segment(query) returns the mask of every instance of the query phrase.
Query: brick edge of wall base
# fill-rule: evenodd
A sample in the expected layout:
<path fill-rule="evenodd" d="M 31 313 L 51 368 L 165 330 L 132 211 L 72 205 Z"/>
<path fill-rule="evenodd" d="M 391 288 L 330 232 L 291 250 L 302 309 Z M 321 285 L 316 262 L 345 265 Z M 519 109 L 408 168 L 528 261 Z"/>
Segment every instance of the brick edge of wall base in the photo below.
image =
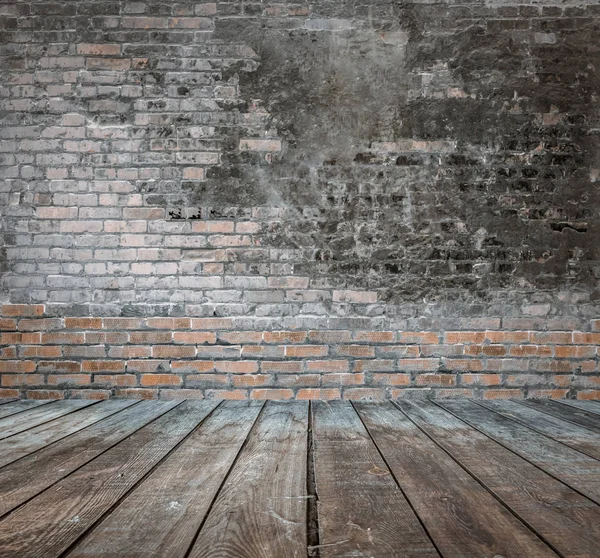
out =
<path fill-rule="evenodd" d="M 276 331 L 236 330 L 233 318 L 153 317 L 140 318 L 100 317 L 47 317 L 44 305 L 3 305 L 0 309 L 0 398 L 17 397 L 36 399 L 74 398 L 103 399 L 113 397 L 153 399 L 207 398 L 228 399 L 349 399 L 392 399 L 405 397 L 540 398 L 600 399 L 600 319 L 590 320 L 588 331 L 563 331 L 544 329 L 506 329 L 500 322 L 497 329 L 464 329 L 449 331 L 387 331 L 307 330 Z"/>

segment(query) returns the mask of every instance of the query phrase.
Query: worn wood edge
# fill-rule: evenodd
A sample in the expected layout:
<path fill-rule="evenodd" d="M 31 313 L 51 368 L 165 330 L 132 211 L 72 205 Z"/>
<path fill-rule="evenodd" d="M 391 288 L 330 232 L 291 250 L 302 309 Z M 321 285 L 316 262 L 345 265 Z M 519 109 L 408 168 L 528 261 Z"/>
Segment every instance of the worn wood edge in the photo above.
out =
<path fill-rule="evenodd" d="M 199 407 L 210 406 L 209 410 L 200 409 L 199 414 L 203 416 L 184 434 L 179 432 L 181 439 L 174 443 L 161 457 L 154 461 L 154 456 L 152 452 L 148 453 L 146 443 L 153 447 L 153 442 L 156 438 L 150 438 L 136 450 L 134 442 L 128 461 L 118 462 L 121 468 L 124 463 L 136 464 L 135 456 L 143 455 L 149 468 L 144 473 L 135 470 L 135 465 L 129 472 L 125 485 L 116 492 L 111 498 L 109 494 L 108 502 L 113 502 L 105 508 L 103 512 L 99 512 L 97 516 L 91 516 L 89 525 L 85 526 L 78 532 L 76 528 L 63 527 L 55 520 L 49 522 L 50 535 L 40 540 L 38 544 L 32 543 L 23 551 L 18 555 L 28 556 L 32 555 L 39 556 L 52 555 L 63 556 L 68 554 L 75 543 L 91 528 L 107 515 L 111 513 L 114 508 L 117 507 L 124 497 L 141 482 L 170 454 L 172 450 L 180 445 L 184 439 L 186 439 L 190 432 L 194 431 L 218 404 L 218 402 L 212 402 L 212 407 L 208 401 L 196 401 L 184 400 L 167 409 L 167 411 L 146 424 L 142 428 L 137 430 L 136 433 L 155 424 L 155 422 L 165 416 L 174 409 L 189 406 L 193 409 L 183 411 L 192 414 L 194 407 Z M 90 502 L 94 502 L 110 482 L 115 480 L 114 472 L 111 473 L 109 467 L 109 472 L 103 477 L 101 487 L 96 487 L 93 492 L 95 495 L 92 499 L 88 499 L 83 505 L 80 504 L 77 510 L 72 510 L 73 512 L 77 511 L 81 512 L 90 506 Z M 78 471 L 86 467 L 96 465 L 93 471 L 100 472 L 101 477 L 103 476 L 100 459 L 108 452 L 104 452 L 69 474 L 59 482 L 67 481 Z M 117 449 L 120 444 L 131 440 L 135 433 L 132 433 L 116 444 L 109 449 Z M 6 532 L 6 525 L 3 521 L 0 525 L 0 531 L 3 527 Z M 40 494 L 45 494 L 53 488 L 49 487 Z M 157 455 L 161 452 L 160 446 L 156 446 Z M 187 418 L 181 422 L 191 421 L 196 419 Z M 48 543 L 42 547 L 41 542 Z M 36 528 L 39 533 L 41 527 Z M 0 545 L 3 539 L 0 536 Z M 184 432 L 188 427 L 183 427 Z M 123 492 L 119 496 L 119 490 Z M 35 519 L 39 524 L 39 518 Z M 34 509 L 34 513 L 33 517 L 36 518 Z M 169 437 L 164 437 L 165 441 Z M 78 482 L 76 478 L 74 482 Z"/>
<path fill-rule="evenodd" d="M 393 470 L 384 454 L 364 420 L 360 412 L 361 407 L 365 407 L 371 404 L 367 402 L 352 402 L 352 405 L 362 424 L 371 442 L 385 464 L 393 479 L 412 512 L 415 516 L 421 527 L 430 541 L 433 547 L 440 557 L 443 557 L 443 555 L 430 531 L 418 513 L 410 499 L 403 488 L 396 474 Z M 393 404 L 393 402 L 386 402 L 386 404 Z M 375 404 L 380 405 L 380 403 Z"/>
<path fill-rule="evenodd" d="M 0 399 L 0 405 L 20 400 L 18 398 L 14 397 L 12 398 L 6 398 Z"/>
<path fill-rule="evenodd" d="M 56 480 L 38 492 L 27 498 L 9 510 L 0 514 L 0 522 L 3 521 L 12 514 L 38 496 L 42 494 L 66 478 L 116 446 L 143 428 L 147 426 L 175 408 L 182 404 L 184 400 L 179 401 L 170 401 L 160 402 L 165 404 L 164 410 L 131 432 L 125 435 L 120 439 L 104 449 L 99 454 L 84 462 L 65 475 L 56 479 Z M 122 412 L 130 409 L 134 406 L 126 408 Z M 113 418 L 117 413 L 107 418 Z M 44 451 L 44 447 L 37 451 Z M 6 465 L 7 467 L 13 465 L 13 463 Z M 24 459 L 30 457 L 27 455 Z M 73 434 L 77 435 L 78 433 Z"/>
<path fill-rule="evenodd" d="M 69 556 L 85 539 L 88 535 L 108 517 L 112 514 L 115 509 L 134 491 L 168 459 L 189 437 L 195 431 L 212 415 L 217 408 L 221 405 L 222 401 L 211 401 L 213 405 L 199 422 L 159 460 L 151 466 L 149 470 L 140 478 L 119 498 L 93 522 L 90 526 L 71 542 L 69 546 L 61 552 L 60 556 Z M 129 438 L 176 408 L 181 406 L 190 400 L 183 399 L 168 409 L 164 413 L 145 424 L 122 440 L 118 442 L 106 451 L 108 451 Z M 92 462 L 106 452 L 103 453 L 86 464 L 86 465 Z M 209 403 L 209 400 L 201 400 L 200 403 Z"/>
<path fill-rule="evenodd" d="M 226 478 L 220 487 L 211 506 L 210 511 L 206 514 L 205 519 L 197 534 L 193 544 L 189 548 L 186 558 L 190 557 L 194 558 L 200 554 L 204 556 L 203 548 L 198 544 L 205 536 L 205 530 L 208 524 L 213 528 L 210 522 L 213 517 L 223 495 L 225 489 L 242 458 L 247 451 L 250 444 L 255 442 L 260 445 L 268 443 L 269 438 L 263 439 L 259 438 L 256 440 L 252 439 L 259 434 L 256 432 L 269 423 L 264 420 L 265 414 L 271 412 L 276 413 L 277 407 L 284 409 L 288 409 L 287 414 L 293 421 L 300 412 L 302 412 L 304 425 L 304 444 L 306 453 L 307 440 L 308 410 L 309 406 L 308 401 L 294 401 L 290 402 L 274 401 L 267 401 L 258 415 L 255 423 L 249 432 L 239 453 Z M 302 542 L 304 553 L 307 551 L 306 546 L 306 531 Z M 286 436 L 294 429 L 287 429 L 284 431 Z M 275 419 L 272 417 L 267 417 L 270 421 Z M 307 526 L 304 524 L 305 532 Z"/>
<path fill-rule="evenodd" d="M 583 447 L 578 447 L 572 443 L 558 438 L 554 435 L 541 429 L 537 426 L 530 424 L 523 418 L 513 413 L 508 409 L 502 409 L 498 402 L 482 402 L 472 401 L 493 412 L 513 421 L 526 428 L 546 438 L 597 461 L 600 461 L 600 456 L 588 453 Z M 537 412 L 554 420 L 558 421 L 575 430 L 582 429 L 588 431 L 590 435 L 600 435 L 596 430 L 587 429 L 579 424 L 568 422 L 554 415 L 549 414 L 530 406 L 522 406 L 522 408 L 533 412 Z M 515 400 L 510 403 L 517 403 Z"/>
<path fill-rule="evenodd" d="M 18 409 L 13 412 L 9 412 L 6 414 L 0 417 L 0 422 L 6 418 L 36 409 L 44 405 L 55 402 L 57 400 L 16 400 L 7 402 L 13 404 L 19 404 L 25 402 L 30 402 L 31 405 L 22 409 Z M 5 412 L 7 408 L 3 407 L 0 407 L 0 413 Z"/>
<path fill-rule="evenodd" d="M 588 413 L 591 413 L 596 415 L 600 415 L 600 401 L 590 400 L 568 400 L 563 399 L 559 400 L 556 400 L 560 403 L 569 407 L 579 409 Z"/>
<path fill-rule="evenodd" d="M 84 556 L 88 556 L 90 549 L 88 548 L 90 537 L 94 537 L 94 532 L 102 527 L 104 522 L 113 522 L 114 514 L 119 512 L 122 506 L 126 505 L 129 498 L 135 497 L 136 491 L 144 490 L 144 486 L 151 482 L 154 475 L 160 474 L 161 466 L 165 466 L 170 459 L 175 459 L 177 454 L 177 449 L 182 449 L 194 434 L 202 435 L 202 427 L 207 425 L 210 420 L 217 417 L 218 413 L 223 412 L 228 412 L 232 413 L 244 403 L 243 408 L 255 407 L 257 410 L 252 423 L 253 424 L 264 403 L 252 402 L 226 401 L 215 407 L 195 429 L 175 448 L 166 456 L 162 463 L 157 465 L 138 485 L 122 498 L 121 502 L 116 505 L 112 512 L 108 513 L 104 518 L 96 523 L 95 526 L 89 529 L 70 550 L 69 557 Z M 229 474 L 232 464 L 237 457 L 240 448 L 238 447 L 237 451 L 226 468 L 223 477 L 219 482 L 214 495 L 211 498 L 211 502 L 217 496 L 224 479 Z M 202 523 L 211 506 L 210 502 L 202 517 L 197 517 L 198 525 Z M 101 539 L 99 534 L 94 542 L 92 538 L 92 544 L 96 543 L 96 547 L 92 546 L 91 550 L 99 550 L 98 544 Z M 194 534 L 189 541 L 193 541 L 199 528 L 196 526 Z M 193 497 L 187 503 L 188 507 L 194 504 Z M 247 435 L 239 443 L 240 447 L 244 445 Z M 136 509 L 129 501 L 129 511 Z M 102 556 L 97 552 L 92 552 L 92 556 Z M 139 494 L 137 500 L 138 504 L 143 495 Z M 124 533 L 116 540 L 118 541 L 128 533 Z M 189 550 L 189 542 L 183 554 Z M 167 539 L 163 537 L 162 541 L 163 545 Z M 190 517 L 188 514 L 187 520 L 189 523 Z M 139 534 L 139 532 L 134 530 L 134 534 Z M 156 504 L 155 499 L 151 503 Z M 248 431 L 252 428 L 251 424 Z M 166 518 L 162 516 L 163 521 Z M 188 477 L 187 482 L 191 479 Z M 177 521 L 181 521 L 180 517 Z"/>
<path fill-rule="evenodd" d="M 442 520 L 447 528 L 442 531 L 434 526 L 441 516 L 433 513 L 430 499 L 438 493 L 421 488 L 412 494 L 421 504 L 415 504 L 416 509 L 428 510 L 428 522 L 431 526 L 431 536 L 434 540 L 438 539 L 441 555 L 456 556 L 460 555 L 479 556 L 484 551 L 490 555 L 497 553 L 502 546 L 511 555 L 515 555 L 520 546 L 515 547 L 514 537 L 480 518 L 477 522 L 487 536 L 480 535 L 474 536 L 478 532 L 473 525 L 467 527 L 459 516 L 461 508 L 455 507 L 459 503 L 466 506 L 463 511 L 467 517 L 476 518 L 483 509 L 477 504 L 494 503 L 486 520 L 501 519 L 505 527 L 513 527 L 525 547 L 537 555 L 557 557 L 556 551 L 536 532 L 484 486 L 448 452 L 441 447 L 397 406 L 391 403 L 400 420 L 408 423 L 423 440 L 418 444 L 420 461 L 435 463 L 435 467 L 445 475 L 446 466 L 451 466 L 457 472 L 450 472 L 447 478 L 440 479 L 450 483 L 455 475 L 461 490 L 452 484 L 447 485 L 457 498 L 456 503 L 442 514 L 452 521 Z M 390 451 L 395 451 L 398 456 L 404 455 L 393 443 L 393 429 L 388 433 L 382 424 L 380 428 L 383 436 L 387 436 Z M 450 548 L 443 549 L 444 541 L 451 541 L 457 537 L 466 547 L 451 548 L 455 543 L 449 542 Z M 398 457 L 406 463 L 399 466 L 406 468 L 413 458 Z M 433 458 L 433 447 L 444 459 Z M 409 444 L 409 433 L 401 433 L 402 438 Z M 413 489 L 415 478 L 423 477 L 419 472 L 413 478 Z M 424 500 L 419 494 L 419 490 L 424 492 Z M 465 543 L 475 538 L 476 543 Z M 398 433 L 403 431 L 398 424 Z M 490 544 L 490 535 L 494 544 Z M 437 490 L 443 490 L 440 485 Z M 470 487 L 476 489 L 471 492 Z"/>
<path fill-rule="evenodd" d="M 444 403 L 438 400 L 433 402 L 450 413 L 458 419 L 463 421 L 483 434 L 499 444 L 506 449 L 525 460 L 533 466 L 560 482 L 584 497 L 600 506 L 600 498 L 597 499 L 583 492 L 576 487 L 562 479 L 552 472 L 545 469 L 524 455 L 521 454 L 507 445 L 500 439 L 488 434 L 465 418 L 458 415 L 451 409 L 444 406 Z M 515 421 L 510 417 L 496 411 L 483 405 L 479 405 L 490 412 L 497 414 L 507 420 L 511 420 L 526 429 L 531 431 L 536 434 L 545 437 L 550 442 L 563 446 L 569 450 L 578 453 L 582 453 L 568 446 Z M 478 404 L 478 400 L 464 400 L 474 404 Z M 589 459 L 594 459 L 589 456 L 582 454 Z"/>
<path fill-rule="evenodd" d="M 582 410 L 578 410 L 582 416 L 576 416 L 576 409 L 561 405 L 555 407 L 553 400 L 523 400 L 516 403 L 531 408 L 568 423 L 573 424 L 579 427 L 588 429 L 596 433 L 600 433 L 600 417 L 592 413 L 587 413 Z M 565 416 L 560 416 L 569 412 L 572 414 Z"/>
<path fill-rule="evenodd" d="M 110 401 L 119 402 L 130 402 L 130 404 L 126 404 L 101 417 L 87 425 L 68 433 L 63 436 L 32 450 L 4 463 L 0 460 L 0 469 L 36 453 L 57 443 L 62 441 L 99 423 L 110 418 L 123 411 L 131 408 L 142 401 L 137 400 L 112 399 L 103 401 L 96 407 L 100 407 L 102 403 Z M 0 440 L 0 455 L 3 450 L 3 442 L 14 439 L 15 437 L 23 435 L 31 435 L 35 429 L 41 429 L 45 427 L 53 421 L 49 421 L 27 430 Z M 54 420 L 66 419 L 74 413 L 69 413 Z M 79 410 L 84 411 L 88 409 L 93 409 L 97 406 L 90 406 Z M 15 448 L 7 448 L 8 450 L 15 451 Z"/>
<path fill-rule="evenodd" d="M 266 406 L 266 401 L 263 402 L 251 428 L 250 428 L 246 437 L 232 463 L 214 495 L 200 524 L 185 554 L 184 558 L 188 558 L 192 552 L 194 547 L 207 520 L 220 494 L 222 489 L 242 454 L 242 452 L 247 445 L 251 434 L 256 427 L 260 418 L 263 413 Z"/>
<path fill-rule="evenodd" d="M 409 407 L 415 403 L 411 401 L 403 401 L 399 404 L 393 402 L 407 417 L 418 428 L 446 453 L 464 470 L 472 477 L 515 517 L 522 523 L 554 552 L 560 557 L 565 555 L 533 525 L 492 489 L 475 473 L 466 466 L 461 461 L 451 450 L 446 448 L 444 444 L 436 439 L 434 435 L 430 433 L 405 410 L 402 406 L 403 403 L 407 403 Z M 530 465 L 543 474 L 547 475 L 566 488 L 573 491 L 600 508 L 600 506 L 575 490 L 563 482 L 531 463 L 523 457 L 507 449 L 494 439 L 474 427 L 437 404 L 436 406 L 443 412 L 448 413 L 451 417 L 460 422 L 466 427 L 474 430 L 492 443 L 497 445 L 504 450 Z M 433 401 L 430 402 L 435 405 Z"/>
<path fill-rule="evenodd" d="M 96 405 L 101 402 L 98 400 L 70 400 L 68 401 L 59 401 L 60 404 L 68 404 L 66 412 L 58 414 L 44 419 L 39 422 L 35 422 L 30 425 L 26 424 L 23 424 L 23 429 L 19 424 L 13 425 L 12 429 L 19 429 L 11 433 L 5 435 L 1 430 L 4 426 L 0 425 L 0 441 L 30 430 L 38 426 L 49 423 L 53 421 L 76 412 L 82 409 Z M 30 410 L 36 412 L 41 407 L 36 407 Z M 41 409 L 43 411 L 47 410 L 47 406 L 42 406 Z M 11 427 L 8 427 L 8 431 L 11 432 Z M 68 408 L 72 406 L 72 409 Z"/>

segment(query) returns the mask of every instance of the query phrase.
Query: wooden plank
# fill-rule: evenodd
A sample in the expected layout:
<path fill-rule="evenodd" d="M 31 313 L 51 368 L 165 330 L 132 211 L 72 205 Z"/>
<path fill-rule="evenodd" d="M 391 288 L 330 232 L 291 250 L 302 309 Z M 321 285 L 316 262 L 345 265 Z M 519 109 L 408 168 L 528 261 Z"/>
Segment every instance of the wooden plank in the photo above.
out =
<path fill-rule="evenodd" d="M 318 548 L 321 558 L 344 556 L 413 556 L 434 557 L 439 555 L 431 541 L 403 494 L 350 402 L 335 401 L 330 403 L 313 402 L 313 415 L 314 463 L 318 504 L 320 543 Z"/>
<path fill-rule="evenodd" d="M 435 402 L 448 410 L 464 421 L 473 426 L 530 462 L 536 465 L 599 504 L 600 504 L 600 462 L 594 459 L 530 429 L 506 416 L 497 413 L 474 402 L 466 400 L 439 400 Z"/>
<path fill-rule="evenodd" d="M 0 441 L 0 467 L 4 466 L 46 446 L 66 437 L 118 412 L 135 404 L 136 400 L 108 400 L 44 424 Z"/>
<path fill-rule="evenodd" d="M 383 404 L 357 403 L 358 411 L 372 437 L 382 453 L 404 492 L 442 555 L 478 558 L 498 556 L 556 557 L 555 553 L 484 488 L 445 452 L 433 442 L 390 402 Z"/>
<path fill-rule="evenodd" d="M 600 547 L 600 506 L 594 503 L 458 419 L 432 402 L 399 401 L 397 405 L 422 429 L 473 475 L 565 558 L 596 558 Z"/>
<path fill-rule="evenodd" d="M 18 401 L 18 398 L 14 397 L 12 398 L 8 398 L 0 399 L 0 406 L 2 405 L 16 401 Z"/>
<path fill-rule="evenodd" d="M 212 411 L 218 403 L 211 401 L 185 401 L 179 405 L 59 482 L 14 512 L 0 523 L 0 555 L 6 558 L 14 557 L 24 558 L 57 556 L 64 552 L 112 507 L 116 504 Z"/>
<path fill-rule="evenodd" d="M 51 400 L 18 400 L 5 405 L 0 408 L 0 419 L 6 417 L 26 411 L 33 408 L 48 404 L 54 402 Z"/>
<path fill-rule="evenodd" d="M 32 409 L 25 413 L 21 413 L 0 419 L 0 440 L 4 439 L 39 425 L 84 408 L 98 403 L 98 401 L 90 400 L 69 400 L 65 401 L 56 401 L 51 404 Z"/>
<path fill-rule="evenodd" d="M 176 450 L 97 527 L 69 554 L 69 558 L 88 557 L 118 557 L 129 558 L 155 556 L 184 556 L 191 544 L 221 485 L 260 411 L 263 403 L 227 402 L 216 409 L 210 417 Z"/>
<path fill-rule="evenodd" d="M 558 400 L 559 403 L 567 405 L 584 411 L 588 413 L 592 413 L 596 415 L 600 415 L 600 402 L 596 401 L 586 400 Z"/>
<path fill-rule="evenodd" d="M 482 401 L 480 404 L 506 416 L 535 431 L 545 435 L 570 447 L 597 459 L 600 459 L 600 433 L 564 421 L 530 407 L 521 405 L 515 401 Z"/>
<path fill-rule="evenodd" d="M 11 511 L 79 468 L 177 405 L 176 402 L 143 401 L 136 405 L 51 445 L 0 469 L 0 517 Z"/>
<path fill-rule="evenodd" d="M 211 557 L 301 557 L 305 558 L 307 550 L 306 507 L 307 492 L 306 481 L 308 404 L 304 402 L 268 402 L 260 415 L 204 523 L 192 548 L 188 558 Z"/>
<path fill-rule="evenodd" d="M 560 419 L 592 430 L 596 432 L 600 432 L 600 416 L 571 408 L 551 400 L 524 400 L 520 403 L 522 404 Z"/>

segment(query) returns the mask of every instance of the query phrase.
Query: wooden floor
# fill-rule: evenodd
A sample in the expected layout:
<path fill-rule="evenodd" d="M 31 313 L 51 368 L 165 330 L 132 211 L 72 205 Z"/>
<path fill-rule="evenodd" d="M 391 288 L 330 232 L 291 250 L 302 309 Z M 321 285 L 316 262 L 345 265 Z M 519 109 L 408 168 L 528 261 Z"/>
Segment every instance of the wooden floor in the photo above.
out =
<path fill-rule="evenodd" d="M 416 400 L 395 403 L 305 402 L 284 403 L 195 401 L 173 402 L 114 400 L 100 402 L 73 400 L 65 401 L 0 401 L 0 557 L 284 557 L 471 557 L 475 558 L 600 557 L 600 402 Z"/>

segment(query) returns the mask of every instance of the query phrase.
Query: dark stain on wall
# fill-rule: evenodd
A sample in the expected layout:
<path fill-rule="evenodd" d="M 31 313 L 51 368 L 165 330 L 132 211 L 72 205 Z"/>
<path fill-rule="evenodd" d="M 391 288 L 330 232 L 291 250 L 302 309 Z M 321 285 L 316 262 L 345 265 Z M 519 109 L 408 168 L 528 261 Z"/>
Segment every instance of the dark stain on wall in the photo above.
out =
<path fill-rule="evenodd" d="M 371 288 L 386 287 L 386 300 L 394 302 L 425 297 L 491 301 L 494 289 L 583 289 L 596 299 L 600 234 L 598 189 L 591 181 L 591 171 L 598 166 L 597 104 L 599 52 L 594 43 L 598 20 L 581 21 L 575 29 L 556 20 L 474 18 L 479 7 L 465 8 L 464 18 L 449 20 L 447 4 L 404 4 L 394 6 L 393 15 L 382 19 L 321 17 L 319 4 L 306 20 L 225 19 L 217 21 L 215 39 L 228 43 L 241 41 L 257 53 L 254 63 L 233 65 L 223 70 L 222 79 L 239 83 L 242 100 L 232 109 L 244 111 L 257 103 L 269 113 L 265 131 L 239 126 L 222 131 L 227 138 L 222 164 L 209 170 L 207 182 L 190 196 L 192 205 L 280 204 L 298 215 L 263 237 L 269 246 L 313 249 L 313 254 L 295 266 L 296 273 L 328 277 L 333 283 Z M 283 139 L 283 150 L 266 162 L 262 156 L 238 151 L 239 138 L 267 131 Z M 422 141 L 424 145 L 398 154 L 382 153 L 375 145 L 406 139 Z M 453 143 L 454 149 L 436 151 L 435 141 Z"/>
<path fill-rule="evenodd" d="M 551 2 L 537 7 L 506 1 L 496 3 L 330 2 L 319 0 L 308 5 L 180 2 L 177 6 L 152 0 L 133 7 L 124 2 L 25 3 L 9 10 L 2 24 L 5 69 L 13 89 L 1 114 L 3 127 L 23 127 L 2 152 L 9 186 L 2 191 L 4 231 L 0 273 L 29 279 L 7 281 L 2 290 L 13 301 L 30 300 L 37 286 L 42 301 L 48 273 L 78 274 L 60 267 L 37 268 L 19 258 L 36 234 L 56 233 L 54 251 L 75 249 L 82 240 L 62 235 L 59 221 L 44 228 L 35 221 L 35 208 L 55 204 L 52 180 L 130 180 L 146 206 L 164 206 L 170 219 L 254 219 L 262 222 L 256 237 L 263 252 L 234 254 L 222 274 L 268 275 L 287 249 L 286 274 L 309 277 L 311 289 L 347 288 L 376 290 L 387 308 L 375 307 L 372 312 L 402 313 L 404 304 L 413 303 L 412 314 L 432 304 L 455 302 L 452 313 L 502 315 L 530 304 L 552 304 L 552 314 L 595 313 L 600 292 L 600 160 L 599 123 L 600 11 L 593 2 Z M 66 149 L 67 136 L 38 136 L 61 125 L 64 113 L 82 116 L 86 142 Z M 86 249 L 121 249 L 120 239 L 97 233 Z M 124 287 L 94 290 L 98 303 L 118 301 Z M 147 295 L 117 266 L 119 276 L 134 301 Z M 282 209 L 274 218 L 254 217 L 251 209 L 261 205 Z M 80 51 L 87 44 L 116 46 L 114 54 Z M 181 173 L 188 159 L 206 173 L 200 178 Z M 123 138 L 101 134 L 110 126 L 124 128 Z M 43 242 L 30 259 L 48 259 Z M 106 209 L 97 219 L 115 219 L 119 211 Z M 18 76 L 34 79 L 30 94 Z M 254 140 L 266 142 L 264 147 L 241 148 Z M 209 155 L 204 161 L 190 158 L 197 150 Z M 164 292 L 177 290 L 177 276 L 172 284 L 165 282 Z M 154 172 L 136 176 L 134 170 L 148 167 Z M 29 230 L 18 228 L 30 217 Z"/>

